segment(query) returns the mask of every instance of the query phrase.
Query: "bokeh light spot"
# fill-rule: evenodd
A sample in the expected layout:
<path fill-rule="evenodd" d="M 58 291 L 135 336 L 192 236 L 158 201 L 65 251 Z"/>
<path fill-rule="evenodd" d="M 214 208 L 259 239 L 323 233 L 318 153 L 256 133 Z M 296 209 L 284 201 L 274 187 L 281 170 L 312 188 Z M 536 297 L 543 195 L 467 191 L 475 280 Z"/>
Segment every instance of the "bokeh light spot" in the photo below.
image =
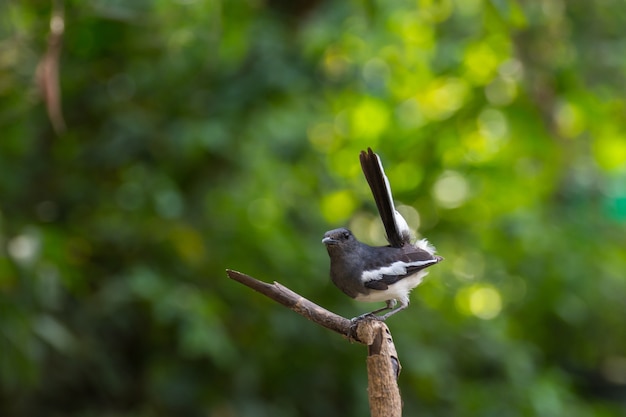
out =
<path fill-rule="evenodd" d="M 626 167 L 626 139 L 621 132 L 617 132 L 615 128 L 606 127 L 595 137 L 592 146 L 595 159 L 599 166 L 608 171 L 616 171 Z"/>
<path fill-rule="evenodd" d="M 39 253 L 40 245 L 40 239 L 33 233 L 25 233 L 15 237 L 8 242 L 7 250 L 10 256 L 17 262 L 23 264 L 28 264 L 32 263 Z"/>
<path fill-rule="evenodd" d="M 399 122 L 402 126 L 406 128 L 413 129 L 420 127 L 424 124 L 424 116 L 421 111 L 418 102 L 415 98 L 411 98 L 399 104 L 396 109 L 396 114 Z"/>
<path fill-rule="evenodd" d="M 620 385 L 626 385 L 626 357 L 620 356 L 609 356 L 603 360 L 602 367 L 602 374 L 607 380 Z"/>
<path fill-rule="evenodd" d="M 439 178 L 434 185 L 433 190 L 433 195 L 438 204 L 442 207 L 447 208 L 456 208 L 462 205 L 466 201 L 469 196 L 469 186 L 465 178 L 459 173 L 452 171 L 446 171 Z"/>
<path fill-rule="evenodd" d="M 398 192 L 415 189 L 419 185 L 423 177 L 423 170 L 420 165 L 410 162 L 402 162 L 386 168 L 391 183 L 393 184 L 392 188 L 394 192 Z"/>
<path fill-rule="evenodd" d="M 164 218 L 175 218 L 180 216 L 184 208 L 184 203 L 179 193 L 171 189 L 165 189 L 159 191 L 155 196 L 155 207 L 158 214 Z"/>
<path fill-rule="evenodd" d="M 350 191 L 343 190 L 332 193 L 326 196 L 322 199 L 321 206 L 322 213 L 325 219 L 330 223 L 338 223 L 344 221 L 350 217 L 356 206 L 355 198 Z"/>
<path fill-rule="evenodd" d="M 480 114 L 478 118 L 478 122 L 480 133 L 491 139 L 500 139 L 504 137 L 508 134 L 508 123 L 506 118 L 501 111 L 493 109 L 485 109 Z"/>
<path fill-rule="evenodd" d="M 383 82 L 389 77 L 390 71 L 389 67 L 386 62 L 379 58 L 373 58 L 367 61 L 363 67 L 362 74 L 365 81 L 371 83 Z"/>
<path fill-rule="evenodd" d="M 466 70 L 466 74 L 467 78 L 472 80 L 476 84 L 487 84 L 492 80 L 497 70 L 499 65 L 505 57 L 503 52 L 508 49 L 507 40 L 502 37 L 496 36 L 486 40 L 470 45 L 465 52 L 464 63 Z"/>
<path fill-rule="evenodd" d="M 561 136 L 568 138 L 572 138 L 582 133 L 586 126 L 586 122 L 584 112 L 577 106 L 569 102 L 562 102 L 556 109 L 555 119 L 557 128 Z"/>
<path fill-rule="evenodd" d="M 461 79 L 449 77 L 435 80 L 426 88 L 419 98 L 420 107 L 423 113 L 427 118 L 435 120 L 441 120 L 446 119 L 462 106 L 469 92 L 467 83 Z"/>
<path fill-rule="evenodd" d="M 498 77 L 493 80 L 490 84 L 485 87 L 485 96 L 492 105 L 499 106 L 505 106 L 511 103 L 517 94 L 517 84 L 509 79 Z"/>
<path fill-rule="evenodd" d="M 458 310 L 463 314 L 476 316 L 481 319 L 488 320 L 492 319 L 499 315 L 502 309 L 502 299 L 499 291 L 490 285 L 484 284 L 476 284 L 460 289 L 455 298 L 455 303 Z"/>
<path fill-rule="evenodd" d="M 502 308 L 502 302 L 500 294 L 495 288 L 489 287 L 480 287 L 471 292 L 470 299 L 470 309 L 473 314 L 479 318 L 488 320 L 497 316 L 500 312 Z"/>
<path fill-rule="evenodd" d="M 369 98 L 363 100 L 352 109 L 351 116 L 351 124 L 352 132 L 355 136 L 368 139 L 377 137 L 388 127 L 390 115 L 388 109 L 385 104 L 373 99 Z"/>

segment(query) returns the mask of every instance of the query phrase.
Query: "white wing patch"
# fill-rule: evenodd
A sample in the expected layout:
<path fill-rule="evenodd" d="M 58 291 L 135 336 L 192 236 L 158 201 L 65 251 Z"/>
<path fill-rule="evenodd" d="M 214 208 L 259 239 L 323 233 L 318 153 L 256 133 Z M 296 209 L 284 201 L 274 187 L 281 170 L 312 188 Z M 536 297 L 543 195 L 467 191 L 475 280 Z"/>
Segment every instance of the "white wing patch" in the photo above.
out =
<path fill-rule="evenodd" d="M 437 263 L 439 261 L 436 259 L 429 260 L 409 262 L 397 261 L 389 265 L 373 270 L 364 271 L 361 276 L 361 281 L 366 282 L 380 280 L 383 275 L 405 275 L 407 271 L 407 267 L 416 266 L 423 266 Z"/>

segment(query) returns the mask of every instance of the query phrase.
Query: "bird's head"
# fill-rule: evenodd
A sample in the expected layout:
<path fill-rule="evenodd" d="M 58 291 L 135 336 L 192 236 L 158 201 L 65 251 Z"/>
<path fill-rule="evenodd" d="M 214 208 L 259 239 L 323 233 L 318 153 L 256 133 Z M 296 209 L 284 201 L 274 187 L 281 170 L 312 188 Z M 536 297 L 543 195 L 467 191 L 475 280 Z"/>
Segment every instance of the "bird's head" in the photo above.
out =
<path fill-rule="evenodd" d="M 326 246 L 328 251 L 343 250 L 359 244 L 354 236 L 351 231 L 345 228 L 339 228 L 326 232 L 322 241 Z"/>

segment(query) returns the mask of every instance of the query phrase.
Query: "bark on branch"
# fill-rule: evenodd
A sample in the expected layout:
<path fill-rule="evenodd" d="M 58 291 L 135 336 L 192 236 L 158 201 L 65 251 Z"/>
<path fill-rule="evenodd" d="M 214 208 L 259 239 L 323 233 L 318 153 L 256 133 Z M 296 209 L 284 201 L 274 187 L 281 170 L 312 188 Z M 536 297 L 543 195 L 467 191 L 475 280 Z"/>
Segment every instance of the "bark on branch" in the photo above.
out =
<path fill-rule="evenodd" d="M 397 379 L 401 368 L 390 331 L 384 322 L 375 319 L 351 320 L 333 313 L 314 303 L 277 282 L 270 284 L 256 279 L 243 273 L 232 270 L 226 270 L 230 278 L 247 286 L 283 305 L 306 318 L 351 340 L 368 346 L 367 368 L 368 372 L 368 392 L 371 417 L 401 417 L 402 403 L 397 383 Z"/>

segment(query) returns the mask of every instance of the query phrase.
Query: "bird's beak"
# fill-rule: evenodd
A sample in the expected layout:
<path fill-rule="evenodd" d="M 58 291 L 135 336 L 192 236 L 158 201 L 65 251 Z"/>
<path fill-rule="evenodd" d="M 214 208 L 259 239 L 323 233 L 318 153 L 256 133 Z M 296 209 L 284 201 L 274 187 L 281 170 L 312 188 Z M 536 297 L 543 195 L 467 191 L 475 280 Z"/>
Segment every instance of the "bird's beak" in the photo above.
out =
<path fill-rule="evenodd" d="M 329 237 L 325 237 L 322 239 L 322 243 L 326 245 L 330 245 L 337 244 L 338 242 L 338 241 Z"/>

